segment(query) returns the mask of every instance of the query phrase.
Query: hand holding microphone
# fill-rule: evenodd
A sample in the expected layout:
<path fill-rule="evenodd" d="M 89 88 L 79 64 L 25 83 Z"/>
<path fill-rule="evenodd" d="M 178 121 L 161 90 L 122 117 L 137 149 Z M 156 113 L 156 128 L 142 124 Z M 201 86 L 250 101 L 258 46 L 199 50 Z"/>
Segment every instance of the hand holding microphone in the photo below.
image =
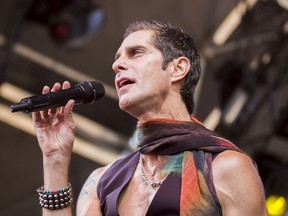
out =
<path fill-rule="evenodd" d="M 104 86 L 100 83 L 95 81 L 85 81 L 78 84 L 68 89 L 63 90 L 34 96 L 30 97 L 24 98 L 18 103 L 11 105 L 11 111 L 14 112 L 21 111 L 25 113 L 47 109 L 57 107 L 63 106 L 71 99 L 75 100 L 75 105 L 79 104 L 92 103 L 104 96 L 105 92 Z"/>
<path fill-rule="evenodd" d="M 61 158 L 61 163 L 66 163 L 62 166 L 66 166 L 70 158 L 73 146 L 75 129 L 75 124 L 72 116 L 72 112 L 74 104 L 92 103 L 104 96 L 105 91 L 103 86 L 101 83 L 94 81 L 86 81 L 71 87 L 69 82 L 65 81 L 63 84 L 55 83 L 51 90 L 47 85 L 43 89 L 42 94 L 30 97 L 24 98 L 18 103 L 11 105 L 12 112 L 23 111 L 21 112 L 28 113 L 33 112 L 32 116 L 34 127 L 38 141 L 44 157 L 45 161 L 52 162 Z M 61 106 L 60 110 L 56 109 Z M 45 158 L 49 158 L 47 161 Z"/>
<path fill-rule="evenodd" d="M 12 112 L 23 111 L 21 112 L 28 113 L 33 112 L 32 116 L 35 130 L 39 144 L 44 156 L 50 158 L 51 153 L 58 155 L 58 158 L 69 158 L 71 154 L 74 140 L 75 126 L 72 115 L 72 111 L 74 104 L 92 103 L 104 96 L 105 90 L 101 83 L 94 81 L 86 81 L 71 87 L 69 82 L 65 81 L 62 86 L 58 83 L 55 83 L 51 90 L 46 86 L 44 87 L 41 95 L 24 98 L 18 103 L 11 105 Z M 57 111 L 57 107 L 62 107 L 58 112 Z"/>

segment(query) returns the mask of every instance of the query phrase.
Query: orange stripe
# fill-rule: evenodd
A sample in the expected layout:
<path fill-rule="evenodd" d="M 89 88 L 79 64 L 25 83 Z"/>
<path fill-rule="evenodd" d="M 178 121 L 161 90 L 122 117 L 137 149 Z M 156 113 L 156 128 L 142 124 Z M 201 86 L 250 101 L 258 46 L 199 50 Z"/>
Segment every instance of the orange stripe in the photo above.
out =
<path fill-rule="evenodd" d="M 182 177 L 181 195 L 180 206 L 180 214 L 181 216 L 190 215 L 194 208 L 196 207 L 201 195 L 199 188 L 198 179 L 197 169 L 195 165 L 193 154 L 192 152 L 184 152 L 183 158 Z"/>

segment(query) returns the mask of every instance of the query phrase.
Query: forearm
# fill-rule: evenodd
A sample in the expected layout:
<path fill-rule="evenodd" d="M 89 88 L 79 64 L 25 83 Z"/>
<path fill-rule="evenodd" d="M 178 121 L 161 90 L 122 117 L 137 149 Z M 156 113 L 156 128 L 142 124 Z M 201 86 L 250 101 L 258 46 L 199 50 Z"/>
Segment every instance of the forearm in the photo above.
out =
<path fill-rule="evenodd" d="M 44 182 L 44 186 L 38 189 L 38 193 L 40 197 L 40 204 L 43 208 L 43 215 L 47 216 L 51 215 L 55 216 L 59 215 L 64 216 L 68 216 L 72 215 L 71 211 L 72 191 L 71 187 L 68 183 L 69 166 L 71 154 L 73 147 L 75 127 L 75 124 L 72 117 L 73 106 L 75 101 L 70 99 L 65 106 L 58 109 L 56 107 L 46 110 L 37 111 L 32 113 L 33 122 L 38 141 L 43 155 Z M 42 93 L 46 94 L 70 88 L 70 82 L 65 81 L 62 86 L 58 83 L 54 84 L 51 90 L 48 86 L 43 87 Z"/>
<path fill-rule="evenodd" d="M 56 191 L 61 189 L 67 187 L 69 180 L 68 182 L 69 168 L 70 158 L 56 157 L 45 157 L 45 155 L 43 159 L 44 177 L 44 189 L 47 190 Z M 52 210 L 44 208 L 43 209 L 43 216 L 51 216 L 49 215 L 58 216 L 68 216 L 72 215 L 71 206 L 70 204 L 68 207 L 62 208 L 56 210 Z"/>

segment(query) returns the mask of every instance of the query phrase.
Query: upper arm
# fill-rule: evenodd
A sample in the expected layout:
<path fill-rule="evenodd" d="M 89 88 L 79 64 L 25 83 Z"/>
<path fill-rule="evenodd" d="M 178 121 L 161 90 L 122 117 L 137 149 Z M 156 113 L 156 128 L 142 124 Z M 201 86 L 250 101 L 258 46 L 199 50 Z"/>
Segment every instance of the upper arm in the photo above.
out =
<path fill-rule="evenodd" d="M 108 166 L 94 170 L 87 179 L 82 188 L 78 198 L 77 204 L 76 215 L 79 216 L 89 216 L 102 215 L 100 207 L 100 202 L 97 193 L 97 186 L 100 179 L 104 173 L 108 168 Z"/>
<path fill-rule="evenodd" d="M 227 150 L 223 152 L 216 157 L 213 162 L 213 175 L 214 183 L 217 195 L 223 211 L 223 215 L 228 216 L 232 215 L 235 216 L 241 215 L 252 216 L 257 215 L 261 216 L 268 215 L 265 203 L 265 197 L 262 182 L 259 176 L 256 168 L 249 157 L 241 153 L 234 151 Z"/>

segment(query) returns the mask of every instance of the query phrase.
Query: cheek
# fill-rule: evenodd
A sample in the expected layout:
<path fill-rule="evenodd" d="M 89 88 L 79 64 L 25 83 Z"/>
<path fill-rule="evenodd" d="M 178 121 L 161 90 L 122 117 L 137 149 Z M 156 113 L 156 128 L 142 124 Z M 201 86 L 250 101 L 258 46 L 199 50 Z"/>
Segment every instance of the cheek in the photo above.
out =
<path fill-rule="evenodd" d="M 152 60 L 150 61 L 149 61 L 144 64 L 139 64 L 137 67 L 139 68 L 139 72 L 140 70 L 142 71 L 140 75 L 140 76 L 145 78 L 147 79 L 151 78 L 151 81 L 156 81 L 160 79 L 164 79 L 165 75 L 166 77 L 167 72 L 162 70 L 162 63 L 159 61 L 156 62 Z"/>
<path fill-rule="evenodd" d="M 142 87 L 147 86 L 157 85 L 163 82 L 168 82 L 167 78 L 168 73 L 166 70 L 162 70 L 162 62 L 163 64 L 162 58 L 161 58 L 157 56 L 151 56 L 145 60 L 141 59 L 141 61 L 135 62 L 135 66 L 134 71 L 137 71 L 137 77 L 140 82 Z"/>
<path fill-rule="evenodd" d="M 166 77 L 167 76 L 159 75 L 157 76 L 152 76 L 144 82 L 143 87 L 141 90 L 151 95 L 151 94 L 155 96 L 156 97 L 160 96 L 165 95 L 169 92 L 169 88 L 170 88 L 169 82 Z M 159 73 L 161 72 L 159 71 L 158 71 Z"/>

